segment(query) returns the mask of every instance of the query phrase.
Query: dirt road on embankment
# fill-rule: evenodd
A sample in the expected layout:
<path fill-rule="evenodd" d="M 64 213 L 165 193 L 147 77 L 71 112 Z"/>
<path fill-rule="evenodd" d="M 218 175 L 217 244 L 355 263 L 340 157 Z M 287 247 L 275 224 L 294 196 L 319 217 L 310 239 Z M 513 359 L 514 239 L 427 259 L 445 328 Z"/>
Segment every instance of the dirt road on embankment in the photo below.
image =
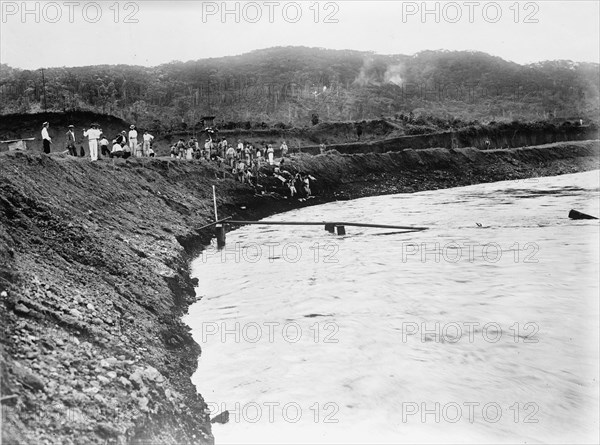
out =
<path fill-rule="evenodd" d="M 72 158 L 59 154 L 0 153 L 0 283 L 2 435 L 4 443 L 159 443 L 170 444 L 209 443 L 213 441 L 206 405 L 190 381 L 201 351 L 180 319 L 195 300 L 194 282 L 188 274 L 189 261 L 209 239 L 212 233 L 194 230 L 213 219 L 212 184 L 218 187 L 220 216 L 255 218 L 309 204 L 380 194 L 418 191 L 494 181 L 578 172 L 598 168 L 600 141 L 584 141 L 508 150 L 443 149 L 411 150 L 382 154 L 299 156 L 291 159 L 287 169 L 304 171 L 316 178 L 311 187 L 317 198 L 302 202 L 283 198 L 281 182 L 275 178 L 263 178 L 267 193 L 257 195 L 252 188 L 228 178 L 221 169 L 195 161 L 181 162 L 166 159 L 89 162 L 88 158 Z"/>

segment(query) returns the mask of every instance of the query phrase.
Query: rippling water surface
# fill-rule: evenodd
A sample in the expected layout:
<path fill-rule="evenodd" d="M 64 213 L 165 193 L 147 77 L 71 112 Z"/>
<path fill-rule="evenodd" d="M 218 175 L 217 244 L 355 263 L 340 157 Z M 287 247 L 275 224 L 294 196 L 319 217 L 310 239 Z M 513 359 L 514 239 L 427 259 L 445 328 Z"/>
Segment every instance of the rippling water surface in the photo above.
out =
<path fill-rule="evenodd" d="M 218 252 L 212 247 L 193 263 L 193 275 L 199 278 L 198 295 L 202 297 L 185 318 L 203 351 L 193 382 L 214 411 L 230 410 L 230 423 L 213 427 L 217 443 L 350 443 L 479 442 L 483 443 L 598 442 L 599 221 L 573 221 L 566 218 L 570 208 L 599 215 L 599 171 L 555 177 L 493 183 L 453 189 L 377 197 L 322 205 L 273 216 L 270 220 L 303 221 L 333 220 L 423 226 L 431 229 L 418 233 L 348 227 L 346 236 L 331 235 L 318 226 L 248 226 L 228 234 L 226 250 Z"/>

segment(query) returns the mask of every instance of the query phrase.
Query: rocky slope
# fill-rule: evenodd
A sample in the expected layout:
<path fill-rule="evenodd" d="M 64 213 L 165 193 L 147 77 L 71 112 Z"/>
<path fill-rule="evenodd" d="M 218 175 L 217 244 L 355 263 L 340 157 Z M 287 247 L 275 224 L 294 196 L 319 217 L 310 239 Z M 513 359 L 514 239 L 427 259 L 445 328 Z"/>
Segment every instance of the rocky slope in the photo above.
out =
<path fill-rule="evenodd" d="M 408 192 L 499 180 L 568 173 L 598 168 L 600 141 L 585 141 L 509 150 L 443 149 L 409 150 L 380 154 L 297 156 L 288 163 L 289 170 L 308 172 L 316 178 L 312 187 L 318 198 L 300 202 L 284 198 L 279 179 L 263 176 L 264 195 L 232 179 L 220 168 L 197 161 L 182 162 L 166 159 L 89 162 L 88 158 L 71 158 L 60 154 L 0 153 L 0 309 L 1 333 L 0 386 L 2 402 L 2 436 L 4 444 L 159 443 L 163 444 L 213 443 L 209 416 L 203 399 L 189 380 L 201 351 L 180 319 L 195 300 L 194 283 L 188 272 L 189 261 L 213 234 L 196 229 L 213 219 L 212 184 L 218 187 L 220 216 L 255 218 L 304 205 L 385 193 Z"/>

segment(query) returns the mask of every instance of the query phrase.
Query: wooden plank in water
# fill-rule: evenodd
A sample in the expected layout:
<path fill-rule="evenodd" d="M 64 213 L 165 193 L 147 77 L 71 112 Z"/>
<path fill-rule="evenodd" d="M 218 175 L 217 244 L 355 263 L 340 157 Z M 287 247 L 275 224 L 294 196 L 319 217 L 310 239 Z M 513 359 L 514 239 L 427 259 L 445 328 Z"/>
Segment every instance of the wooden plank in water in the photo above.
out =
<path fill-rule="evenodd" d="M 199 231 L 212 226 L 222 223 L 231 219 L 233 217 L 229 216 L 220 220 L 210 223 L 194 230 Z"/>
<path fill-rule="evenodd" d="M 230 220 L 226 223 L 232 224 L 249 225 L 310 225 L 323 226 L 327 225 L 340 226 L 368 227 L 373 228 L 396 229 L 402 229 L 420 231 L 429 229 L 426 227 L 400 226 L 366 223 L 333 222 L 328 221 L 316 222 L 292 221 L 246 221 Z"/>

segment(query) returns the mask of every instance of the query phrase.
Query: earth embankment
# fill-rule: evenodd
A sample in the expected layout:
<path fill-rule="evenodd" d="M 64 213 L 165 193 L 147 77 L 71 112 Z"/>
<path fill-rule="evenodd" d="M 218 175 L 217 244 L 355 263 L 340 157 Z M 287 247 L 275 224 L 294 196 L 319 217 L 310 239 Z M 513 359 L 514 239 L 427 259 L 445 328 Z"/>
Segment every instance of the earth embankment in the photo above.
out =
<path fill-rule="evenodd" d="M 168 158 L 89 161 L 60 154 L 13 152 L 0 154 L 0 282 L 2 435 L 4 443 L 54 443 L 58 444 L 151 443 L 177 444 L 213 442 L 207 407 L 191 382 L 201 350 L 180 318 L 195 300 L 194 281 L 189 274 L 189 261 L 212 237 L 211 231 L 196 229 L 213 220 L 212 185 L 217 186 L 219 215 L 253 219 L 293 208 L 334 200 L 389 193 L 410 192 L 504 180 L 570 173 L 598 168 L 600 141 L 582 141 L 506 150 L 448 149 L 404 150 L 390 153 L 342 155 L 331 152 L 320 156 L 298 155 L 287 161 L 285 169 L 307 173 L 315 178 L 311 187 L 317 198 L 299 201 L 285 196 L 286 189 L 267 167 L 263 171 L 261 193 L 233 179 L 224 169 L 201 161 L 179 161 Z"/>

